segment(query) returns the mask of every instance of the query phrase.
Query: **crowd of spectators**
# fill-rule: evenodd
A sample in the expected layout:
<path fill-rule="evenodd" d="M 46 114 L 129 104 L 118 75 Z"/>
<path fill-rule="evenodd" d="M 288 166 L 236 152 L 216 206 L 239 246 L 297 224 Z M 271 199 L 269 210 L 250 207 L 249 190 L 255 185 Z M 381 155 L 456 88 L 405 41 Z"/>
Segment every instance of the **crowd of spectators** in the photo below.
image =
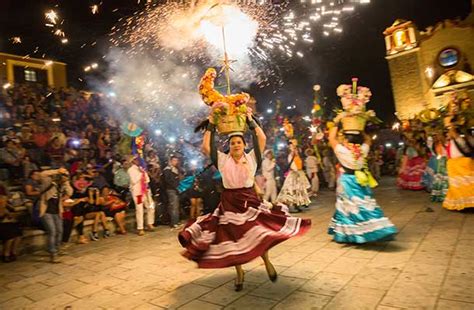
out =
<path fill-rule="evenodd" d="M 36 227 L 45 230 L 52 263 L 57 261 L 57 254 L 61 253 L 60 245 L 69 241 L 72 231 L 76 230 L 78 243 L 99 240 L 100 227 L 104 238 L 111 237 L 111 225 L 107 218 L 113 219 L 116 224 L 116 234 L 127 234 L 126 210 L 136 209 L 138 226 L 140 222 L 138 214 L 143 212 L 139 195 L 131 195 L 134 159 L 131 155 L 130 137 L 121 132 L 120 125 L 107 111 L 100 95 L 79 91 L 72 88 L 54 89 L 37 84 L 24 84 L 2 89 L 0 96 L 0 176 L 1 180 L 0 205 L 0 237 L 4 244 L 2 259 L 7 262 L 16 259 L 21 228 Z M 145 143 L 143 149 L 145 153 L 146 176 L 150 190 L 148 197 L 153 208 L 157 208 L 156 217 L 147 206 L 148 215 L 145 229 L 151 231 L 156 224 L 169 224 L 177 229 L 183 210 L 185 195 L 178 196 L 177 182 L 192 171 L 184 171 L 181 167 L 188 167 L 187 159 L 170 154 L 165 145 L 151 139 L 144 131 Z M 199 176 L 210 178 L 210 182 L 206 182 L 207 200 L 214 198 L 208 205 L 216 205 L 216 186 L 218 182 L 209 173 Z M 163 181 L 162 166 L 167 166 L 169 160 L 175 177 L 172 183 Z M 84 236 L 84 222 L 87 218 L 94 221 L 89 236 Z M 28 217 L 16 217 L 18 207 L 28 206 Z M 140 170 L 136 187 L 141 187 Z M 143 227 L 138 227 L 139 236 L 144 234 Z"/>

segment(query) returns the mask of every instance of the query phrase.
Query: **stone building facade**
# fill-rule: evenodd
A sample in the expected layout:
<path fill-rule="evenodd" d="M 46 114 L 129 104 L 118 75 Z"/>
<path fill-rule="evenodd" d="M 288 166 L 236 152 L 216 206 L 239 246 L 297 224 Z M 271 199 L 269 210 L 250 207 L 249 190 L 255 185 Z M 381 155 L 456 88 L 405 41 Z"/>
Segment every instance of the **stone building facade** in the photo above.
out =
<path fill-rule="evenodd" d="M 23 83 L 28 82 L 45 84 L 43 85 L 58 88 L 63 87 L 67 87 L 67 80 L 66 65 L 65 63 L 36 58 L 26 57 L 4 53 L 0 53 L 0 82 L 13 84 L 16 83 Z"/>
<path fill-rule="evenodd" d="M 386 56 L 390 72 L 393 92 L 398 119 L 409 119 L 422 110 L 428 108 L 437 108 L 447 103 L 445 94 L 460 89 L 466 90 L 474 100 L 474 79 L 472 67 L 474 60 L 474 13 L 464 20 L 453 21 L 449 20 L 441 22 L 425 31 L 419 31 L 414 23 L 410 21 L 398 20 L 385 30 Z"/>

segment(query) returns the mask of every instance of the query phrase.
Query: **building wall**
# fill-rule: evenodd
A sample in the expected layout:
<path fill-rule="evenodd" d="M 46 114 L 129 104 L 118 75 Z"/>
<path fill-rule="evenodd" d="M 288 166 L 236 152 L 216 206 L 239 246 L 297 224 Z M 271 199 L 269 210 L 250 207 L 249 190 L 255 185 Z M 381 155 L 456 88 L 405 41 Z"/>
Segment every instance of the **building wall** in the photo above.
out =
<path fill-rule="evenodd" d="M 54 62 L 48 65 L 46 63 L 48 60 L 32 58 L 25 58 L 20 56 L 3 53 L 0 53 L 0 81 L 14 83 L 13 66 L 20 66 L 36 68 L 48 71 L 48 86 L 55 87 L 67 87 L 67 83 L 66 64 L 59 62 Z"/>
<path fill-rule="evenodd" d="M 438 56 L 441 51 L 446 48 L 451 47 L 457 48 L 467 60 L 471 67 L 472 68 L 474 64 L 474 27 L 452 27 L 438 30 L 432 36 L 425 38 L 420 42 L 421 69 L 423 73 L 430 66 L 434 71 L 434 76 L 430 80 L 425 74 L 423 77 L 423 81 L 424 89 L 428 90 L 425 97 L 430 106 L 437 109 L 443 101 L 441 98 L 435 96 L 431 90 L 431 86 L 437 78 L 447 71 L 438 64 Z M 463 65 L 462 62 L 460 67 L 455 69 L 463 70 Z"/>
<path fill-rule="evenodd" d="M 430 35 L 425 35 L 419 36 L 418 48 L 386 57 L 389 66 L 396 109 L 398 118 L 403 119 L 410 118 L 423 109 L 429 107 L 437 108 L 441 105 L 445 105 L 445 99 L 438 93 L 436 95 L 432 88 L 433 83 L 444 73 L 449 70 L 442 67 L 438 64 L 438 56 L 440 52 L 446 48 L 451 47 L 457 48 L 473 69 L 474 67 L 474 27 L 466 24 L 462 26 L 449 26 L 436 30 Z M 427 68 L 433 69 L 433 75 L 430 79 L 426 73 Z M 454 69 L 463 70 L 464 62 Z M 471 98 L 474 93 L 471 89 L 470 92 Z"/>
<path fill-rule="evenodd" d="M 399 54 L 393 57 L 388 58 L 388 62 L 391 76 L 391 80 L 396 109 L 398 118 L 403 119 L 409 118 L 425 108 L 426 104 L 421 77 L 420 67 L 421 69 L 419 51 L 416 49 L 411 51 Z"/>

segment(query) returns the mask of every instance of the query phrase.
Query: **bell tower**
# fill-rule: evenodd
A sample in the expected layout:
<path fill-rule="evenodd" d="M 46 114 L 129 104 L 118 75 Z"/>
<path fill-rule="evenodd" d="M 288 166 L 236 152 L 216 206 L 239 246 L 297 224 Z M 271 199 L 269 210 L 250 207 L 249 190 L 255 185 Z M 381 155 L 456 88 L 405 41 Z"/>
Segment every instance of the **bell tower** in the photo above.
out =
<path fill-rule="evenodd" d="M 384 31 L 386 50 L 386 58 L 388 62 L 391 76 L 391 81 L 398 119 L 405 119 L 410 118 L 425 108 L 424 86 L 422 82 L 424 73 L 420 71 L 422 60 L 420 55 L 419 40 L 419 35 L 415 25 L 410 21 L 401 20 L 399 19 Z"/>

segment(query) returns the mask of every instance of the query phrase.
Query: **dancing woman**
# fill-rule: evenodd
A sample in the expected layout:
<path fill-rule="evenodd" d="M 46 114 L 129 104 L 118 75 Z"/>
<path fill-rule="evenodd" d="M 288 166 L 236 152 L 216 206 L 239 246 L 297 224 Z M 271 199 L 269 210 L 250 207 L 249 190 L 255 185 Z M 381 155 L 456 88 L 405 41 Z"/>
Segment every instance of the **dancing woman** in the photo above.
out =
<path fill-rule="evenodd" d="M 421 151 L 421 147 L 419 142 L 413 138 L 407 138 L 407 147 L 403 156 L 402 163 L 397 181 L 398 187 L 409 190 L 421 190 L 424 188 L 422 182 L 422 177 L 426 167 L 426 163 L 424 158 L 420 155 Z"/>
<path fill-rule="evenodd" d="M 430 198 L 432 202 L 443 202 L 448 189 L 448 180 L 446 164 L 447 160 L 447 156 L 444 139 L 441 134 L 437 134 L 432 137 L 427 137 L 427 146 L 430 152 L 430 158 L 427 167 L 423 176 L 423 184 L 425 188 L 430 194 Z"/>
<path fill-rule="evenodd" d="M 364 137 L 360 132 L 343 133 L 343 142 L 339 143 L 337 138 L 338 130 L 337 125 L 329 131 L 329 143 L 334 150 L 335 154 L 341 165 L 341 173 L 338 179 L 337 191 L 336 210 L 329 226 L 328 233 L 334 236 L 335 241 L 341 243 L 355 243 L 359 244 L 374 241 L 390 239 L 397 231 L 396 227 L 384 216 L 383 212 L 374 199 L 370 184 L 375 182 L 368 171 L 366 160 L 370 147 L 371 138 L 367 136 Z"/>
<path fill-rule="evenodd" d="M 288 173 L 281 190 L 277 198 L 277 202 L 287 205 L 291 208 L 291 213 L 302 212 L 302 207 L 307 208 L 311 202 L 307 189 L 311 188 L 311 185 L 308 180 L 303 169 L 303 162 L 299 154 L 296 140 L 293 139 L 288 142 L 289 148 L 288 162 L 289 166 Z"/>
<path fill-rule="evenodd" d="M 179 235 L 179 241 L 186 250 L 183 254 L 187 258 L 196 262 L 200 268 L 222 268 L 234 266 L 236 270 L 235 291 L 243 290 L 244 274 L 242 265 L 259 256 L 263 259 L 269 279 L 274 282 L 277 278 L 277 272 L 269 259 L 268 250 L 277 244 L 288 239 L 293 236 L 302 234 L 310 228 L 311 221 L 289 216 L 286 206 L 275 206 L 271 209 L 259 199 L 254 189 L 254 180 L 261 154 L 265 147 L 266 137 L 263 131 L 249 113 L 247 117 L 247 122 L 252 134 L 254 149 L 247 153 L 245 151 L 246 143 L 242 132 L 235 132 L 229 135 L 228 141 L 230 150 L 228 154 L 218 151 L 214 139 L 216 126 L 211 115 L 203 140 L 202 148 L 204 153 L 209 156 L 220 172 L 222 177 L 224 188 L 219 205 L 213 213 L 200 217 L 193 223 L 188 225 Z"/>
<path fill-rule="evenodd" d="M 447 154 L 447 174 L 449 178 L 449 185 L 445 199 L 442 206 L 449 210 L 458 211 L 469 208 L 474 208 L 474 145 L 469 144 L 469 134 L 463 138 L 451 122 L 451 118 L 448 118 L 446 128 L 448 131 L 447 135 L 448 139 Z"/>

